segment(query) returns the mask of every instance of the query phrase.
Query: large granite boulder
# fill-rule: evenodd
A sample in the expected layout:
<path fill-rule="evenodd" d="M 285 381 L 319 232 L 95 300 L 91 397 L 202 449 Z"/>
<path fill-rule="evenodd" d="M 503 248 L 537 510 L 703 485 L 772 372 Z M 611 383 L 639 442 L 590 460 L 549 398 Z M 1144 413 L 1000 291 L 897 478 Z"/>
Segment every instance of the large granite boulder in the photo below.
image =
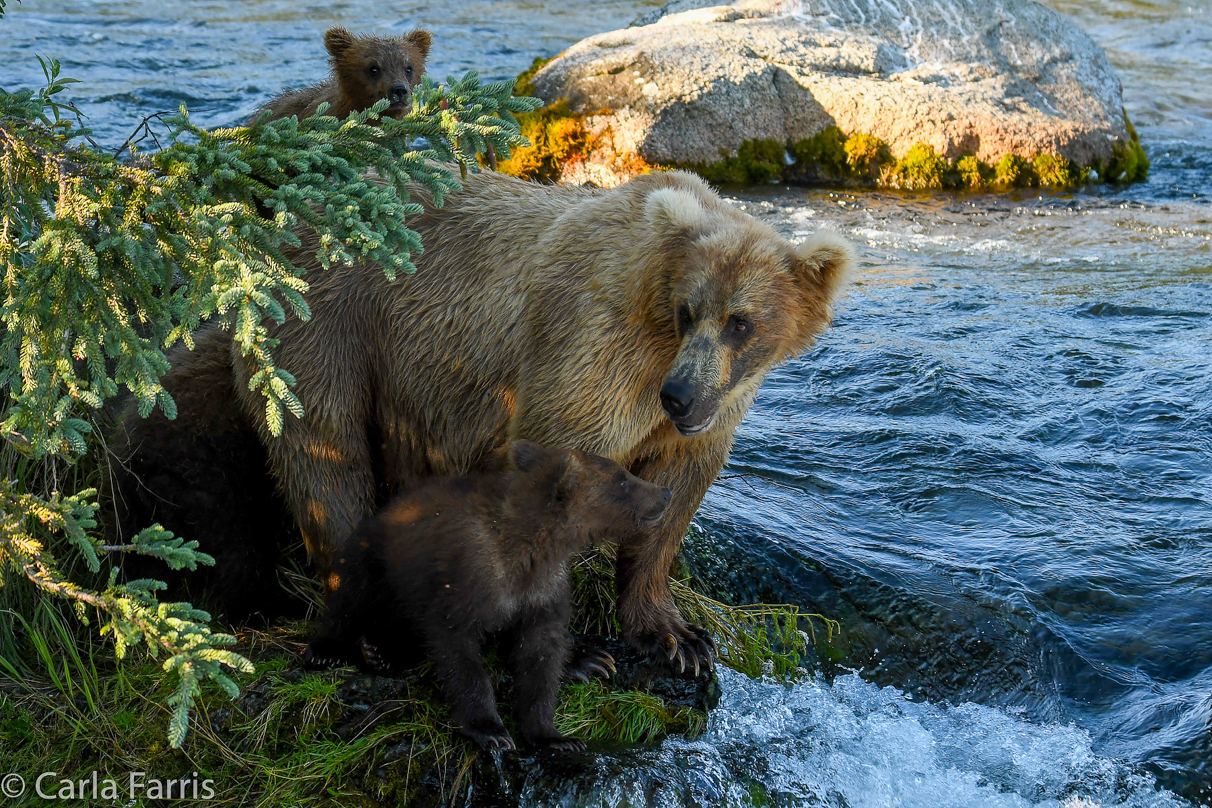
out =
<path fill-rule="evenodd" d="M 1039 155 L 1056 155 L 1083 167 L 1104 167 L 1133 140 L 1123 112 L 1119 80 L 1098 45 L 1062 15 L 1029 0 L 751 0 L 707 7 L 703 0 L 677 0 L 640 18 L 631 28 L 591 36 L 567 49 L 532 76 L 533 91 L 547 102 L 565 99 L 570 113 L 583 116 L 598 146 L 616 154 L 634 154 L 651 164 L 707 164 L 735 155 L 745 141 L 771 141 L 790 146 L 834 125 L 847 135 L 862 133 L 885 143 L 894 158 L 902 158 L 920 143 L 951 162 L 966 154 L 992 165 L 1011 154 L 1029 160 Z"/>

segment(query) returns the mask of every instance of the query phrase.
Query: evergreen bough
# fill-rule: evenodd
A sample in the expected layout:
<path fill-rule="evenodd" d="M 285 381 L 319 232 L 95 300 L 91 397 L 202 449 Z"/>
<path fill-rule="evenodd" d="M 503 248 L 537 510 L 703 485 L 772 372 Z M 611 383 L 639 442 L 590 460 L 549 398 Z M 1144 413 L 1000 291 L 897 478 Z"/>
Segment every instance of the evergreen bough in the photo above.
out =
<path fill-rule="evenodd" d="M 474 71 L 441 87 L 427 77 L 415 91 L 412 111 L 399 120 L 380 119 L 387 102 L 339 121 L 322 108 L 310 119 L 259 120 L 250 126 L 208 130 L 193 124 L 185 107 L 164 121 L 171 129 L 165 147 L 145 153 L 128 142 L 115 154 L 92 142 L 76 108 L 55 98 L 73 81 L 61 76 L 58 61 L 42 61 L 48 84 L 40 90 L 0 91 L 0 267 L 4 285 L 0 311 L 0 388 L 7 399 L 0 418 L 6 468 L 22 470 L 0 484 L 0 572 L 16 572 L 44 594 L 69 600 L 85 623 L 95 614 L 119 658 L 141 642 L 177 680 L 167 738 L 177 748 L 186 737 L 190 707 L 207 679 L 234 697 L 239 691 L 227 672 L 251 673 L 253 664 L 230 649 L 236 638 L 210 630 L 210 615 L 185 603 L 160 603 L 158 580 L 119 581 L 115 569 L 102 570 L 107 556 L 128 551 L 159 557 L 175 570 L 215 562 L 196 545 L 150 525 L 125 545 L 107 545 L 96 533 L 96 488 L 62 492 L 63 483 L 82 477 L 71 470 L 99 461 L 102 444 L 92 427 L 94 413 L 126 386 L 144 417 L 157 405 L 171 419 L 175 403 L 159 382 L 169 367 L 166 351 L 208 319 L 217 318 L 257 367 L 249 386 L 262 392 L 271 431 L 280 433 L 285 411 L 304 418 L 290 371 L 276 364 L 266 322 L 311 315 L 304 299 L 307 283 L 286 252 L 305 236 L 318 245 L 321 266 L 367 259 L 381 265 L 389 278 L 416 271 L 410 257 L 423 246 L 406 221 L 422 209 L 408 197 L 410 183 L 426 188 L 437 205 L 460 185 L 454 171 L 476 170 L 479 155 L 505 159 L 524 141 L 514 115 L 538 108 L 536 99 L 512 97 L 514 81 L 482 83 Z M 86 565 L 92 585 L 75 582 L 65 569 Z"/>

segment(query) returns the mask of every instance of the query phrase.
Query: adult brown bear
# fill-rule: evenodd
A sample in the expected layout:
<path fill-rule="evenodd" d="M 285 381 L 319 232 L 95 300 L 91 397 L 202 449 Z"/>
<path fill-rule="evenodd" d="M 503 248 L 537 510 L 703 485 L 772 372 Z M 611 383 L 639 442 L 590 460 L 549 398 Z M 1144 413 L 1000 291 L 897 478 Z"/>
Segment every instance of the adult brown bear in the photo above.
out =
<path fill-rule="evenodd" d="M 675 494 L 661 525 L 621 542 L 618 553 L 618 617 L 631 645 L 688 666 L 711 665 L 711 641 L 700 628 L 686 624 L 672 601 L 667 576 L 693 514 L 728 457 L 734 430 L 750 406 L 765 375 L 776 363 L 805 351 L 830 321 L 831 305 L 852 264 L 852 248 L 839 236 L 822 232 L 798 247 L 718 198 L 702 180 L 683 172 L 653 173 L 613 189 L 539 185 L 488 172 L 468 177 L 464 190 L 411 221 L 426 246 L 415 275 L 390 283 L 375 264 L 321 270 L 303 249 L 295 258 L 309 269 L 311 322 L 290 319 L 273 329 L 278 363 L 295 374 L 306 417 L 288 420 L 277 439 L 266 430 L 263 398 L 246 387 L 251 365 L 232 348 L 236 392 L 246 421 L 259 431 L 274 477 L 328 589 L 334 552 L 386 495 L 432 476 L 463 474 L 487 463 L 511 440 L 522 438 L 608 457 Z M 189 465 L 188 454 L 160 439 L 146 440 L 141 422 L 127 419 L 128 442 L 152 464 Z M 165 383 L 174 397 L 214 398 L 213 389 L 198 389 L 191 367 L 208 360 L 196 353 L 179 355 Z"/>

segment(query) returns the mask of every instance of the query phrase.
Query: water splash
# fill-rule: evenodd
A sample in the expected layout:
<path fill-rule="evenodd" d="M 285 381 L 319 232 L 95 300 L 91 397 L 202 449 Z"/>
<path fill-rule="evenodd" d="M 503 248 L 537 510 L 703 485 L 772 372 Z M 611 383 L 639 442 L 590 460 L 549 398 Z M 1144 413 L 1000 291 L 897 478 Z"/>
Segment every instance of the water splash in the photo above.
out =
<path fill-rule="evenodd" d="M 790 687 L 773 681 L 754 681 L 729 670 L 720 675 L 724 696 L 703 737 L 695 741 L 669 739 L 657 749 L 633 755 L 601 757 L 586 780 L 549 789 L 535 782 L 525 786 L 523 804 L 532 807 L 589 808 L 613 806 L 824 806 L 858 808 L 1179 808 L 1188 803 L 1155 787 L 1150 779 L 1093 752 L 1089 734 L 1072 726 L 1037 726 L 1002 710 L 966 704 L 955 707 L 915 702 L 894 687 L 878 687 L 853 674 L 837 678 L 832 684 L 808 680 Z"/>

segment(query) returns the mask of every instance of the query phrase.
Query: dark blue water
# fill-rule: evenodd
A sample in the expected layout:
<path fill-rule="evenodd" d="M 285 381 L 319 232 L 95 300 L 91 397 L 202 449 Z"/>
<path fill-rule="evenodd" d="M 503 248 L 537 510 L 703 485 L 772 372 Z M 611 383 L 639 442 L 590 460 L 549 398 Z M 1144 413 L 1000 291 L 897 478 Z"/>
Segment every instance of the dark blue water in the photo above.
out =
<path fill-rule="evenodd" d="M 1074 195 L 985 196 L 848 194 L 769 187 L 734 195 L 736 202 L 793 238 L 830 226 L 857 243 L 863 264 L 831 330 L 812 355 L 775 371 L 741 430 L 733 462 L 703 504 L 687 549 L 699 582 L 733 598 L 798 602 L 842 620 L 842 639 L 822 652 L 819 678 L 789 687 L 725 675 L 725 697 L 705 739 L 669 742 L 634 759 L 602 758 L 597 779 L 528 797 L 535 804 L 688 804 L 882 806 L 1157 806 L 1212 802 L 1212 191 L 1212 3 L 1055 1 L 1104 45 L 1123 78 L 1125 104 L 1154 163 L 1149 182 L 1126 189 L 1093 188 Z M 31 85 L 41 76 L 32 54 L 58 55 L 102 141 L 118 145 L 143 115 L 189 103 L 204 124 L 238 122 L 283 86 L 313 82 L 325 72 L 319 34 L 330 23 L 391 32 L 425 24 L 436 34 L 431 70 L 439 76 L 477 66 L 486 77 L 510 76 L 588 34 L 625 25 L 643 4 L 621 0 L 536 3 L 479 1 L 453 5 L 389 2 L 96 2 L 27 0 L 0 23 L 0 86 Z"/>

